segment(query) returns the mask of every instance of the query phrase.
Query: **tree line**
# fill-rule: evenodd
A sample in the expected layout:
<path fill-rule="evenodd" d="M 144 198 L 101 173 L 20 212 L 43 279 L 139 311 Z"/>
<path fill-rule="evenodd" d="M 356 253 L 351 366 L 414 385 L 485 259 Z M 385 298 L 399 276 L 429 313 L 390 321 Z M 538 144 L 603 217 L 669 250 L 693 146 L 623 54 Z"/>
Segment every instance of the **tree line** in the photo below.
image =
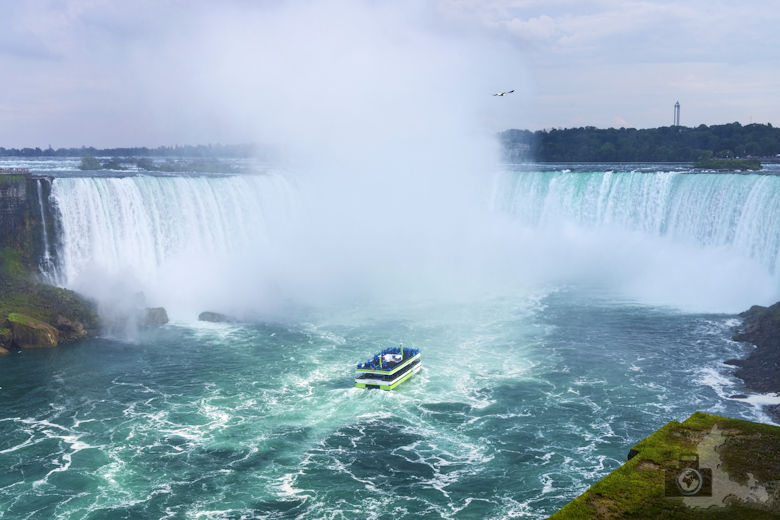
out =
<path fill-rule="evenodd" d="M 599 129 L 592 126 L 577 128 L 534 131 L 511 129 L 500 133 L 499 137 L 503 145 L 507 160 L 514 161 L 534 160 L 544 162 L 691 162 L 714 158 L 724 159 L 757 157 L 774 159 L 780 152 L 780 129 L 768 124 L 752 124 L 743 126 L 736 122 L 731 124 L 690 127 L 675 126 L 646 129 L 622 128 Z"/>
<path fill-rule="evenodd" d="M 0 147 L 0 156 L 37 157 L 81 157 L 85 156 L 102 157 L 187 157 L 198 158 L 205 157 L 242 158 L 255 157 L 268 152 L 268 150 L 258 145 L 249 143 L 250 144 L 226 145 L 221 144 L 161 146 L 155 148 L 143 147 L 127 147 L 99 149 L 94 147 L 62 148 L 55 149 L 50 146 L 44 150 L 38 147 L 32 148 L 8 148 Z"/>
<path fill-rule="evenodd" d="M 575 162 L 692 162 L 710 159 L 752 158 L 776 158 L 780 151 L 780 129 L 768 124 L 752 124 L 743 126 L 736 122 L 731 124 L 691 127 L 673 126 L 647 129 L 619 128 L 598 129 L 592 126 L 586 127 L 535 131 L 512 129 L 500 133 L 499 138 L 504 148 L 506 159 L 510 161 Z M 233 145 L 220 144 L 148 147 L 131 147 L 99 149 L 94 147 L 64 148 L 0 148 L 0 156 L 43 157 L 101 157 L 124 158 L 156 157 L 195 158 L 228 158 L 269 157 L 274 154 L 269 148 L 252 143 Z"/>

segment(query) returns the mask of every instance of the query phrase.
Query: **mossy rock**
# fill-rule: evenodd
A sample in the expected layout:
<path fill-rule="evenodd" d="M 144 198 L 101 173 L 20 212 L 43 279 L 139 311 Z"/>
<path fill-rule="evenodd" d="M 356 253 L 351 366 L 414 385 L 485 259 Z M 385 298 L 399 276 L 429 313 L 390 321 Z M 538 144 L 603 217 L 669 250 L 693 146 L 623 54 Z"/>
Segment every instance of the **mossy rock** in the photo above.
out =
<path fill-rule="evenodd" d="M 84 324 L 77 320 L 71 320 L 61 315 L 58 315 L 54 323 L 60 334 L 60 341 L 71 341 L 85 337 L 88 333 L 84 326 Z"/>
<path fill-rule="evenodd" d="M 12 338 L 13 344 L 22 349 L 39 348 L 49 348 L 56 347 L 59 343 L 59 333 L 57 329 L 51 325 L 35 318 L 19 313 L 10 313 L 7 318 L 12 334 Z"/>
<path fill-rule="evenodd" d="M 53 325 L 61 330 L 61 341 L 67 341 L 89 335 L 97 331 L 99 327 L 99 322 L 96 305 L 72 291 L 36 282 L 26 276 L 12 276 L 7 273 L 0 272 L 0 318 L 12 313 L 23 314 Z"/>
<path fill-rule="evenodd" d="M 8 354 L 13 344 L 13 336 L 10 328 L 0 328 L 0 354 Z"/>
<path fill-rule="evenodd" d="M 771 483 L 780 480 L 780 458 L 777 448 L 780 443 L 780 427 L 727 418 L 696 412 L 683 422 L 672 421 L 633 447 L 630 459 L 552 516 L 551 520 L 630 518 L 655 519 L 776 519 L 776 510 L 780 503 L 779 490 L 773 488 Z M 769 491 L 769 500 L 761 503 L 740 502 L 736 500 L 716 506 L 698 507 L 694 503 L 704 497 L 682 499 L 667 490 L 670 474 L 673 478 L 680 470 L 681 457 L 697 452 L 699 445 L 712 437 L 714 431 L 724 441 L 710 452 L 719 456 L 720 465 L 710 470 L 722 472 L 720 477 L 712 483 L 712 498 L 722 500 L 718 493 L 728 496 L 722 488 L 724 480 L 739 485 L 747 482 L 749 474 Z"/>

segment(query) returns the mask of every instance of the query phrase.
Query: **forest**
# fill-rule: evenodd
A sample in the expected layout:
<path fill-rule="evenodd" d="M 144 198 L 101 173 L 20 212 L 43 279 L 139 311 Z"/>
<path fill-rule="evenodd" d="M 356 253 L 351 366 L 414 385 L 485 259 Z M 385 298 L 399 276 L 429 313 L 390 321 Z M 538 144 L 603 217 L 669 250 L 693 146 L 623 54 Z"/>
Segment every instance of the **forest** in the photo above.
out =
<path fill-rule="evenodd" d="M 578 128 L 544 130 L 536 131 L 510 129 L 499 134 L 508 161 L 570 162 L 692 162 L 714 158 L 775 158 L 780 152 L 780 129 L 768 124 L 752 124 L 744 126 L 736 122 L 729 124 L 691 127 L 675 126 L 645 129 L 623 128 L 599 129 L 591 126 Z"/>
<path fill-rule="evenodd" d="M 646 129 L 624 128 L 601 129 L 591 126 L 576 128 L 542 130 L 536 131 L 511 129 L 498 133 L 507 160 L 511 162 L 526 161 L 553 162 L 693 162 L 712 159 L 755 158 L 780 160 L 780 129 L 768 124 L 753 124 L 745 125 L 735 122 L 729 124 L 691 127 L 673 126 Z M 0 156 L 31 157 L 85 157 L 135 158 L 148 157 L 179 158 L 210 158 L 273 157 L 274 153 L 271 148 L 255 144 L 224 145 L 220 144 L 163 146 L 154 148 L 142 147 L 129 147 L 100 149 L 93 147 L 65 148 L 0 148 Z"/>
<path fill-rule="evenodd" d="M 54 149 L 50 146 L 44 149 L 38 147 L 12 148 L 6 148 L 0 147 L 0 156 L 27 157 L 82 157 L 86 156 L 101 157 L 187 157 L 200 158 L 204 157 L 221 158 L 237 158 L 252 157 L 267 154 L 268 149 L 255 144 L 242 144 L 234 145 L 210 144 L 208 145 L 190 145 L 160 146 L 155 148 L 143 147 L 125 147 L 101 149 L 89 146 Z"/>

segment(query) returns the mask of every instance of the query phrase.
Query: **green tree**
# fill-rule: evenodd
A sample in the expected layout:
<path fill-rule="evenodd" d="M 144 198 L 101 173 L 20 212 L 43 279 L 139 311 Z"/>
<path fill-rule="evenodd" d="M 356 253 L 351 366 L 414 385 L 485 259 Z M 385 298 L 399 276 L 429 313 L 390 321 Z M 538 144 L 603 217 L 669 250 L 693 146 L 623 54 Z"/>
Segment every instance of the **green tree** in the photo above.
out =
<path fill-rule="evenodd" d="M 91 155 L 83 155 L 81 158 L 81 162 L 78 169 L 85 170 L 99 170 L 101 167 L 101 165 L 97 158 Z"/>

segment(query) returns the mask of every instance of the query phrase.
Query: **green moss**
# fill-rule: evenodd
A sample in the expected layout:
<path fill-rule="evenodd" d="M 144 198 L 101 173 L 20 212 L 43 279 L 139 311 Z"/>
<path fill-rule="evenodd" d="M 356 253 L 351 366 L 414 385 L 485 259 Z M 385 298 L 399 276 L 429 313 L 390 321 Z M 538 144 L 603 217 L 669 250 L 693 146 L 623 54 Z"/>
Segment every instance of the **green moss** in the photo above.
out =
<path fill-rule="evenodd" d="M 676 471 L 680 454 L 695 452 L 698 441 L 710 432 L 715 425 L 726 435 L 727 441 L 719 451 L 723 463 L 730 476 L 746 479 L 748 471 L 761 482 L 778 480 L 780 464 L 776 448 L 780 442 L 780 427 L 727 418 L 696 412 L 683 422 L 672 421 L 633 447 L 638 454 L 608 475 L 551 517 L 555 520 L 599 518 L 688 519 L 730 518 L 777 518 L 770 513 L 737 505 L 716 510 L 688 508 L 679 501 L 665 497 L 664 471 Z"/>
<path fill-rule="evenodd" d="M 34 282 L 26 276 L 10 276 L 0 272 L 0 326 L 8 314 L 19 314 L 51 324 L 56 324 L 57 317 L 61 315 L 72 321 L 80 321 L 87 330 L 95 330 L 99 327 L 95 304 L 87 301 L 72 291 Z"/>
<path fill-rule="evenodd" d="M 22 261 L 20 253 L 11 247 L 6 247 L 0 250 L 0 275 L 4 275 L 16 277 L 24 277 L 27 271 Z"/>
<path fill-rule="evenodd" d="M 21 175 L 12 175 L 0 174 L 0 184 L 9 183 L 23 182 L 25 179 L 25 177 Z"/>
<path fill-rule="evenodd" d="M 19 313 L 8 313 L 7 320 L 11 323 L 17 323 L 32 327 L 36 327 L 45 324 L 41 320 Z"/>

